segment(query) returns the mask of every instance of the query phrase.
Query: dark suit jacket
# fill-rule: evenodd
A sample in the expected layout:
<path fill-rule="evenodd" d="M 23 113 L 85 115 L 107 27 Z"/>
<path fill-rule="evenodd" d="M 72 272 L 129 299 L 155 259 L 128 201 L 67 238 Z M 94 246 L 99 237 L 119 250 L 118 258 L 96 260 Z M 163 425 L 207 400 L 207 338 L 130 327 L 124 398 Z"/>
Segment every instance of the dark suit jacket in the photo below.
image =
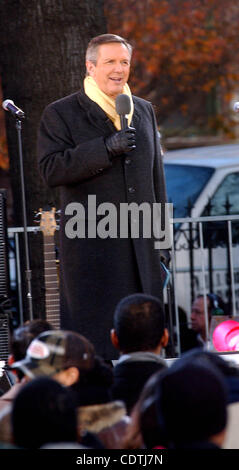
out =
<path fill-rule="evenodd" d="M 116 364 L 113 370 L 114 376 L 114 382 L 112 388 L 112 395 L 115 400 L 122 400 L 125 404 L 129 415 L 133 407 L 136 403 L 144 386 L 147 381 L 152 375 L 165 367 L 163 362 L 149 361 L 139 361 L 135 360 L 130 362 L 126 361 L 121 363 Z"/>
<path fill-rule="evenodd" d="M 100 238 L 79 238 L 84 223 L 82 209 L 85 210 L 86 224 L 86 234 L 88 223 L 94 228 L 105 215 L 96 214 L 96 218 L 88 210 L 88 195 L 95 197 L 97 207 L 102 203 L 108 202 L 114 205 L 118 211 L 121 203 L 152 203 L 165 201 L 165 185 L 159 138 L 154 114 L 151 104 L 140 98 L 133 97 L 135 109 L 132 124 L 136 129 L 136 149 L 115 159 L 111 162 L 104 143 L 104 138 L 117 130 L 101 108 L 82 92 L 78 92 L 50 104 L 44 111 L 39 129 L 38 150 L 39 166 L 40 172 L 47 185 L 52 187 L 59 186 L 61 199 L 60 244 L 60 266 L 61 324 L 63 328 L 79 331 L 93 342 L 98 353 L 107 359 L 114 359 L 118 355 L 110 343 L 110 333 L 114 309 L 119 300 L 123 297 L 136 292 L 143 292 L 162 297 L 162 288 L 159 250 L 155 249 L 153 238 Z M 72 203 L 81 203 L 81 217 L 75 220 L 74 230 L 79 229 L 76 238 L 67 238 L 65 231 L 67 221 L 71 223 L 74 212 L 71 206 L 67 206 Z"/>

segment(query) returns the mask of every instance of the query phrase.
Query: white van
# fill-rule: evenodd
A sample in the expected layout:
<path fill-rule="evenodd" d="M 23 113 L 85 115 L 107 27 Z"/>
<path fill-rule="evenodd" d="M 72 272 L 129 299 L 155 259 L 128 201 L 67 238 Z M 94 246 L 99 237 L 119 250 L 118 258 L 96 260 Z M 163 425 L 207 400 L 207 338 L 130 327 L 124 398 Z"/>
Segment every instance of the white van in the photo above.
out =
<path fill-rule="evenodd" d="M 164 154 L 164 163 L 168 197 L 169 202 L 173 202 L 174 208 L 174 218 L 210 216 L 233 215 L 239 215 L 239 144 L 234 144 L 205 147 L 199 147 L 168 151 Z M 192 290 L 195 296 L 203 291 L 202 264 L 202 254 L 198 246 L 198 224 L 194 223 L 192 227 L 193 249 L 191 253 L 193 259 L 194 275 L 190 277 L 190 250 L 188 249 L 189 223 L 178 223 L 175 236 L 176 242 L 176 249 L 175 254 L 177 275 L 176 280 L 178 305 L 190 316 Z M 210 289 L 213 284 L 213 292 L 220 296 L 227 302 L 228 298 L 228 251 L 224 242 L 227 236 L 227 225 L 223 222 L 213 222 L 213 227 L 209 221 L 207 228 L 203 230 L 205 246 L 219 244 L 219 246 L 204 250 L 205 278 L 207 293 Z M 239 310 L 239 221 L 232 223 L 233 243 L 232 253 L 235 288 L 235 303 L 238 315 Z M 210 279 L 210 261 L 212 265 L 212 274 Z"/>

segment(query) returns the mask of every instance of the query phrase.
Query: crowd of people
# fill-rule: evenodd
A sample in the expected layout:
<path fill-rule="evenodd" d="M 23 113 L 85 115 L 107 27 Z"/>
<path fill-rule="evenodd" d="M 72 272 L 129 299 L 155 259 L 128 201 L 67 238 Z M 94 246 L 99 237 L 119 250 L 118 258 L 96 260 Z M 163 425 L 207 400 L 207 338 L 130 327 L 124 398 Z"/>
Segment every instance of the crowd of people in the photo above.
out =
<path fill-rule="evenodd" d="M 193 348 L 168 364 L 164 352 L 167 346 L 169 335 L 166 325 L 163 304 L 158 298 L 143 294 L 133 294 L 124 298 L 118 303 L 114 315 L 114 328 L 108 332 L 119 356 L 118 360 L 111 363 L 96 354 L 94 346 L 86 337 L 69 330 L 55 330 L 47 321 L 38 319 L 27 322 L 13 331 L 8 366 L 4 372 L 14 378 L 13 383 L 0 398 L 0 447 L 5 448 L 31 449 L 46 448 L 127 449 L 205 449 L 238 448 L 239 444 L 235 431 L 239 402 L 239 373 L 237 367 L 216 354 L 205 350 L 202 346 Z"/>

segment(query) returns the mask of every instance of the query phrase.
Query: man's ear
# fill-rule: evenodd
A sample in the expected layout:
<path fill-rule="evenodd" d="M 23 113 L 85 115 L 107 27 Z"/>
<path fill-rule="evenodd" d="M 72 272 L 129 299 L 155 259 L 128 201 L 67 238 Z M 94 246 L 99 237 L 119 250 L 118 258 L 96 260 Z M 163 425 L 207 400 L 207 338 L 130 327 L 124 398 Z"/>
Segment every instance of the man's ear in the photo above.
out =
<path fill-rule="evenodd" d="M 165 348 L 167 346 L 169 339 L 169 333 L 167 328 L 165 328 L 164 331 L 163 335 L 161 339 L 161 347 Z"/>
<path fill-rule="evenodd" d="M 115 329 L 111 329 L 110 335 L 111 339 L 111 341 L 113 345 L 116 348 L 114 349 L 120 350 L 120 348 L 118 338 L 116 332 L 116 330 Z"/>
<path fill-rule="evenodd" d="M 92 76 L 94 75 L 95 67 L 94 63 L 90 61 L 86 61 L 86 69 L 88 73 L 88 75 Z"/>
<path fill-rule="evenodd" d="M 64 371 L 65 373 L 65 386 L 70 386 L 74 384 L 79 381 L 80 373 L 78 368 L 73 366 L 71 367 L 70 367 Z"/>

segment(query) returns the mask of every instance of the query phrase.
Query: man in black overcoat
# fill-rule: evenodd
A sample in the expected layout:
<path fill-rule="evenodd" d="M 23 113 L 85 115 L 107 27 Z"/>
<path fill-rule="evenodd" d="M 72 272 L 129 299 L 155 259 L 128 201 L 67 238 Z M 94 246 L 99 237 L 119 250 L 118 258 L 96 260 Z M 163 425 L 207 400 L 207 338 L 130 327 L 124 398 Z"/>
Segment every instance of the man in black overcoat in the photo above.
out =
<path fill-rule="evenodd" d="M 133 211 L 129 227 L 123 227 L 123 232 L 119 234 L 122 225 L 120 217 L 121 208 L 136 202 L 137 207 L 145 203 L 151 208 L 156 203 L 164 203 L 166 199 L 164 174 L 158 130 L 152 104 L 131 94 L 128 84 L 132 48 L 127 41 L 117 35 L 105 34 L 92 39 L 87 48 L 86 57 L 87 74 L 83 85 L 79 91 L 49 104 L 44 111 L 39 128 L 38 147 L 38 158 L 40 172 L 46 184 L 52 187 L 60 186 L 61 208 L 60 235 L 60 305 L 61 327 L 76 331 L 85 336 L 94 344 L 97 352 L 106 359 L 115 359 L 117 354 L 110 342 L 110 331 L 112 327 L 114 309 L 121 298 L 136 292 L 143 292 L 162 298 L 163 290 L 159 248 L 156 249 L 154 231 L 151 236 L 145 236 L 139 230 L 139 236 L 132 236 L 137 219 Z M 115 108 L 115 98 L 122 93 L 128 95 L 131 106 L 128 118 L 128 127 L 122 130 L 119 117 Z M 109 217 L 108 226 L 106 222 L 107 213 Z M 128 228 L 128 237 L 124 231 Z"/>

